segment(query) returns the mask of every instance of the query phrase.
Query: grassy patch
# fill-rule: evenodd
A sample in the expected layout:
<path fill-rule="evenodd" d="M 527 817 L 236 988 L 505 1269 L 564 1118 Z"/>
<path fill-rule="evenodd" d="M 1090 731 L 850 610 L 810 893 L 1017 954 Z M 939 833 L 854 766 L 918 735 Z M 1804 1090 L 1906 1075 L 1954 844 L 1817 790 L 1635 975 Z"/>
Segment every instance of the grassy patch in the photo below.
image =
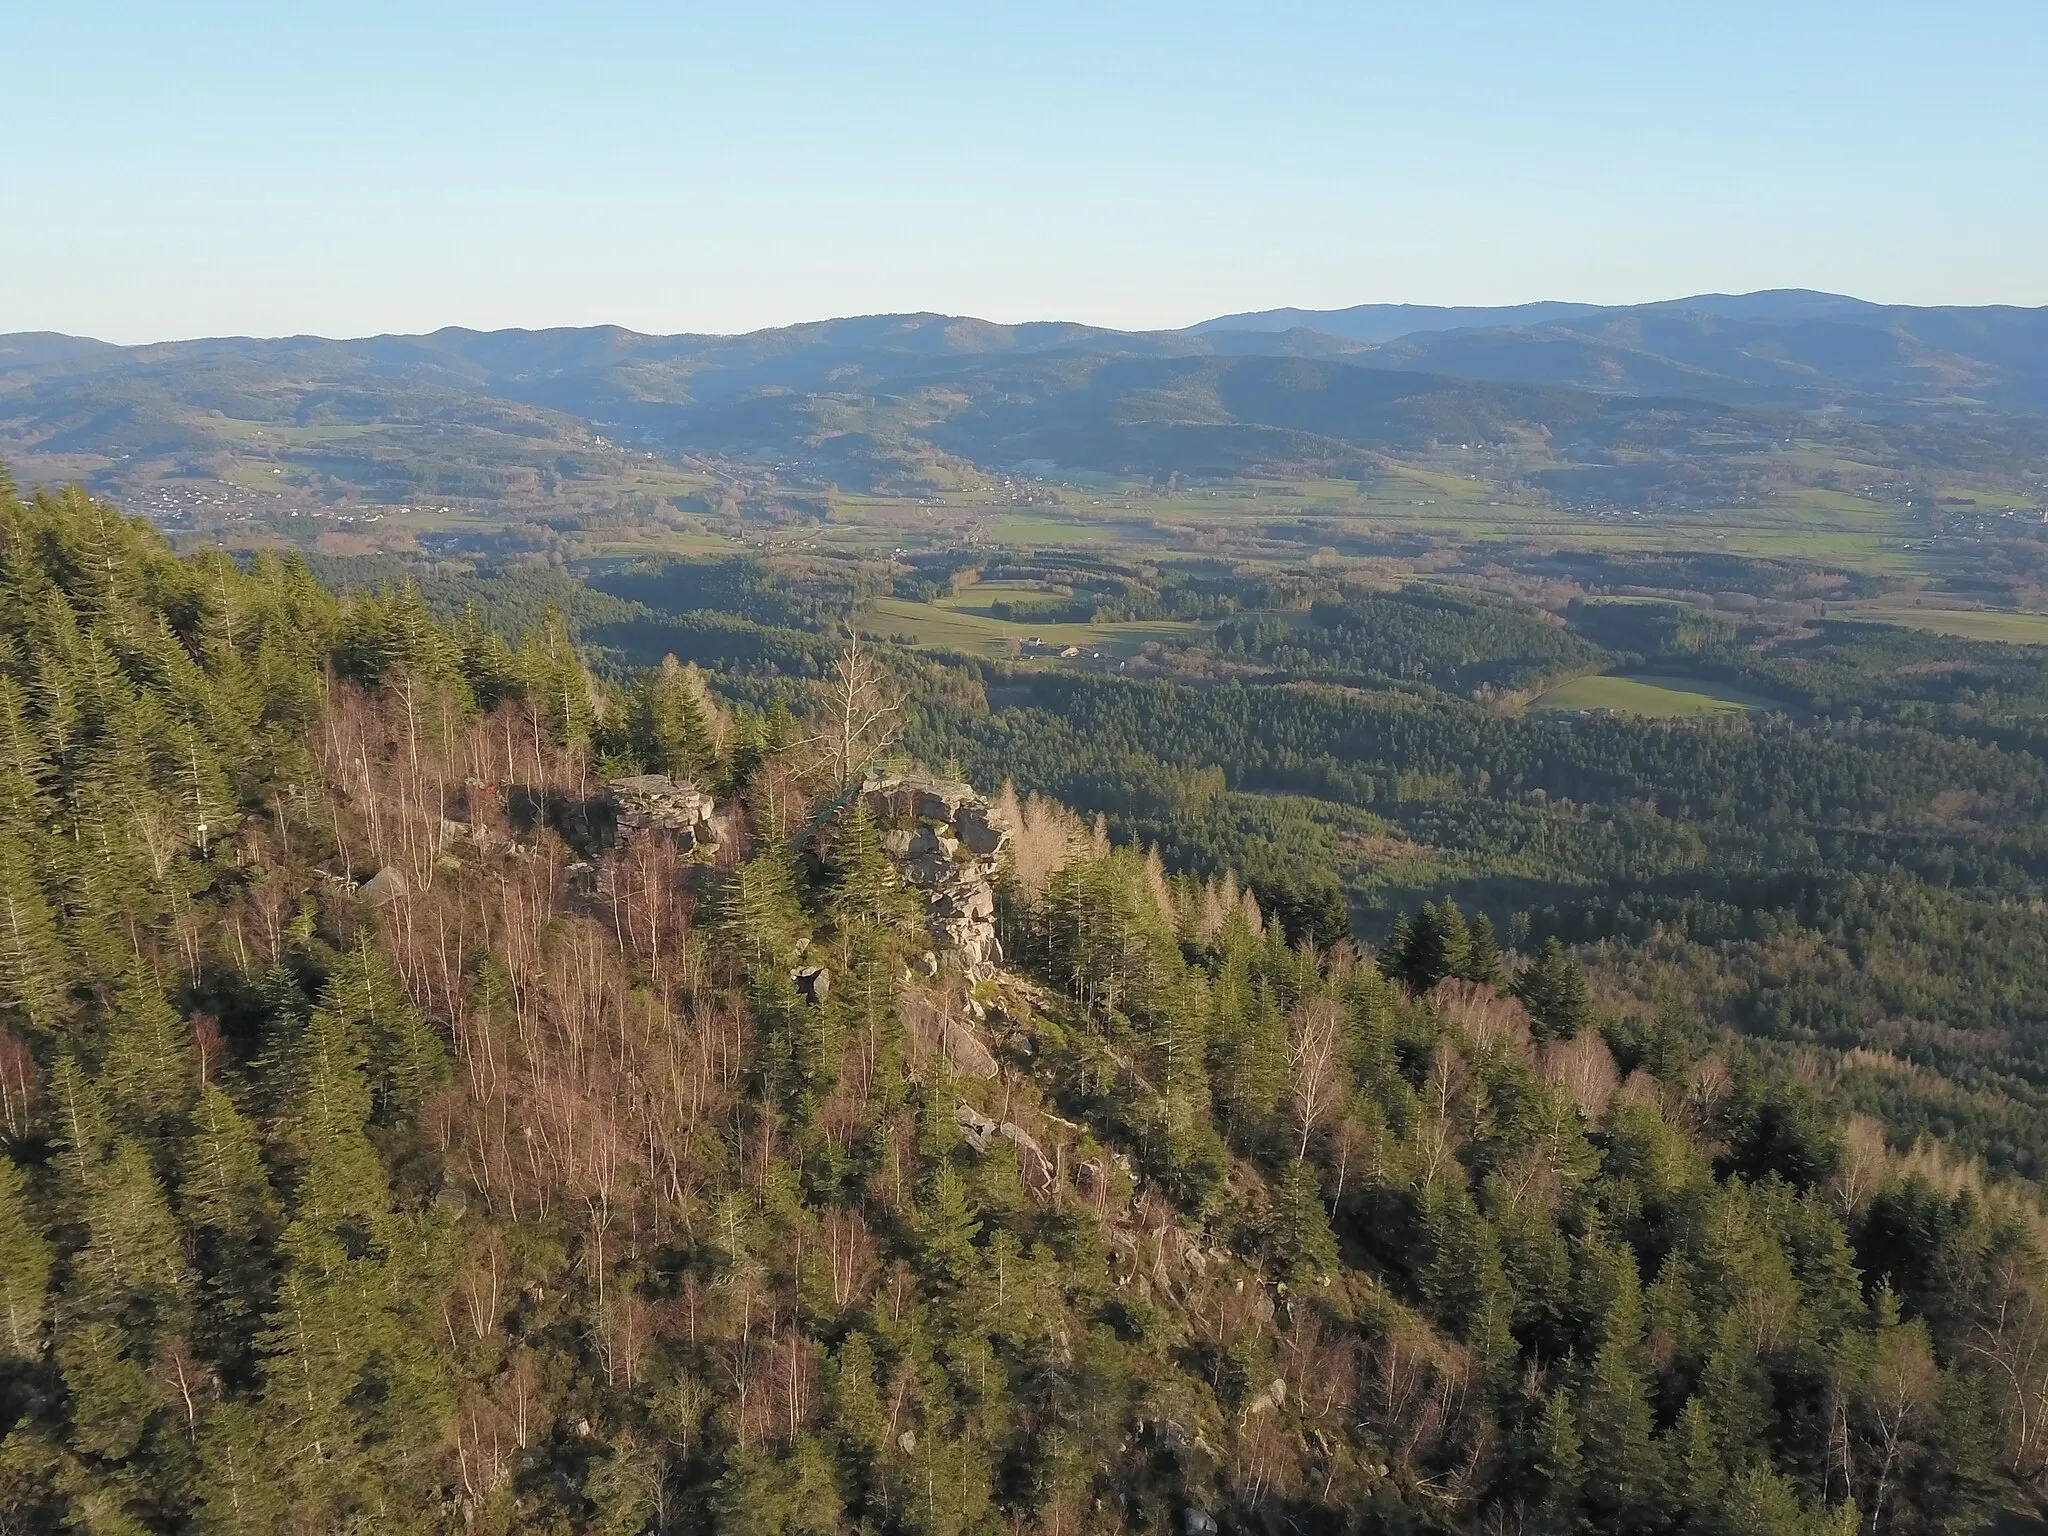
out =
<path fill-rule="evenodd" d="M 862 613 L 863 629 L 890 635 L 909 635 L 917 645 L 988 656 L 1015 655 L 1025 639 L 1035 636 L 1045 642 L 1044 650 L 1022 655 L 1041 655 L 1070 646 L 1120 659 L 1137 653 L 1146 642 L 1182 639 L 1197 632 L 1200 626 L 1189 622 L 1167 621 L 1088 624 L 1029 624 L 1007 621 L 967 610 L 894 598 L 877 598 Z"/>
<path fill-rule="evenodd" d="M 988 538 L 999 543 L 1017 545 L 1054 545 L 1114 542 L 1117 530 L 1112 527 L 1059 517 L 1029 514 L 1010 514 L 993 519 L 988 529 Z"/>
<path fill-rule="evenodd" d="M 1575 679 L 1543 693 L 1531 706 L 1535 710 L 1573 712 L 1603 710 L 1662 718 L 1733 714 L 1772 707 L 1768 701 L 1716 682 L 1686 678 L 1603 675 Z"/>
<path fill-rule="evenodd" d="M 1969 639 L 2021 644 L 2048 645 L 2048 614 L 1993 610 L 1922 608 L 1873 605 L 1840 610 L 1839 615 L 1922 629 Z"/>

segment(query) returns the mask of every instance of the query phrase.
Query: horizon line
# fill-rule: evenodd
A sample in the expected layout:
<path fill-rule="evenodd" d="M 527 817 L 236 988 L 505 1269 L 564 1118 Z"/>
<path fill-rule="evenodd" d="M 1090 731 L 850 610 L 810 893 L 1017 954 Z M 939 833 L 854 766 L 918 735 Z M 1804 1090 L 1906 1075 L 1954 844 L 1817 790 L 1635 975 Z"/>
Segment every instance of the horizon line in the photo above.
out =
<path fill-rule="evenodd" d="M 1673 307 L 1697 299 L 1744 299 L 1797 294 L 1889 310 L 2041 310 L 2048 306 L 2007 303 L 1961 304 L 1893 303 L 1830 290 L 1788 286 L 1738 291 L 1703 290 L 1670 298 L 1621 303 L 1549 298 L 1497 303 L 1433 303 L 1405 300 L 1370 300 L 1327 308 L 1285 304 L 1221 312 L 1179 326 L 1127 327 L 1048 317 L 996 321 L 980 315 L 933 310 L 873 311 L 820 316 L 734 331 L 693 330 L 649 331 L 616 321 L 551 324 L 482 326 L 451 323 L 424 330 L 385 330 L 336 335 L 313 331 L 267 333 L 222 332 L 121 342 L 85 333 L 46 328 L 0 331 L 0 343 L 21 338 L 47 338 L 125 350 L 210 343 L 315 341 L 339 344 L 383 340 L 423 339 L 455 332 L 481 336 L 608 331 L 649 339 L 737 340 L 776 332 L 866 320 L 939 320 L 974 323 L 1011 330 L 1034 326 L 1064 326 L 1116 335 L 1139 336 L 1182 335 L 1214 327 L 1221 321 L 1288 315 L 1340 317 L 1360 310 L 1389 309 L 1428 312 L 1521 310 L 1557 306 L 1595 312 Z M 1305 324 L 1288 329 L 1314 329 Z"/>

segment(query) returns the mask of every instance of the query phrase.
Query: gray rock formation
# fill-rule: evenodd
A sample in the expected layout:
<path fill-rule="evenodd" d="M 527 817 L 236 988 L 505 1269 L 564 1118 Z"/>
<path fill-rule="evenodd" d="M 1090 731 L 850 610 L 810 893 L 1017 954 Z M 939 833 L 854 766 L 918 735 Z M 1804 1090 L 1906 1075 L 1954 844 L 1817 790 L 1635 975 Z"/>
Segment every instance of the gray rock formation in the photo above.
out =
<path fill-rule="evenodd" d="M 996 1121 L 980 1112 L 964 1100 L 957 1100 L 954 1107 L 954 1118 L 969 1142 L 977 1152 L 985 1152 L 991 1140 L 998 1132 L 999 1127 Z"/>
<path fill-rule="evenodd" d="M 978 1078 L 992 1078 L 998 1075 L 999 1067 L 993 1053 L 971 1026 L 949 1020 L 941 1028 L 941 1043 L 949 1071 L 956 1076 Z"/>
<path fill-rule="evenodd" d="M 874 776 L 863 783 L 861 800 L 882 831 L 883 848 L 926 897 L 928 929 L 936 943 L 956 953 L 971 974 L 985 974 L 1002 956 L 994 925 L 995 904 L 992 877 L 1007 835 L 995 822 L 989 802 L 966 783 L 919 774 Z"/>
<path fill-rule="evenodd" d="M 386 866 L 356 888 L 355 894 L 363 901 L 373 907 L 382 907 L 407 894 L 407 885 L 401 873 L 394 867 Z"/>
<path fill-rule="evenodd" d="M 1053 1166 L 1036 1139 L 1020 1125 L 1010 1121 L 997 1122 L 964 1100 L 956 1100 L 953 1117 L 967 1140 L 977 1153 L 985 1153 L 997 1137 L 1009 1142 L 1015 1147 L 1020 1169 L 1028 1181 L 1042 1189 L 1049 1188 L 1054 1180 Z"/>
<path fill-rule="evenodd" d="M 606 786 L 605 797 L 613 811 L 622 837 L 641 831 L 667 837 L 685 851 L 715 849 L 721 839 L 713 818 L 715 806 L 713 796 L 692 782 L 657 774 L 640 774 L 613 780 Z"/>

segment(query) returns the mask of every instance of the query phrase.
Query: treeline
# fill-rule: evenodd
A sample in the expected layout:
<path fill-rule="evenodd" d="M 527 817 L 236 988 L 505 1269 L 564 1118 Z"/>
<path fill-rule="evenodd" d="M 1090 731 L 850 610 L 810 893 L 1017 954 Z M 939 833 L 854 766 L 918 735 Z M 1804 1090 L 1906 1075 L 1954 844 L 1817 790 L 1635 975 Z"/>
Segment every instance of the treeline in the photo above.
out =
<path fill-rule="evenodd" d="M 743 620 L 754 625 L 829 634 L 842 633 L 859 604 L 889 589 L 892 581 L 882 568 L 823 558 L 799 565 L 739 556 L 716 560 L 695 560 L 664 556 L 646 558 L 590 578 L 596 590 L 669 616 L 716 615 Z"/>
<path fill-rule="evenodd" d="M 509 640 L 545 627 L 555 615 L 578 637 L 597 624 L 619 625 L 649 616 L 640 605 L 610 596 L 574 577 L 555 570 L 519 565 L 486 565 L 473 572 L 451 574 L 396 555 L 338 557 L 310 554 L 302 556 L 314 577 L 331 592 L 372 594 L 393 591 L 413 581 L 430 614 L 440 623 L 451 624 L 473 612 L 483 625 Z"/>
<path fill-rule="evenodd" d="M 2048 704 L 2048 650 L 2033 646 L 1974 641 L 1899 625 L 1825 619 L 1810 626 L 1810 631 L 1762 648 L 1715 657 L 1714 674 L 1762 686 L 1822 714 L 1867 713 L 1921 725 L 1953 728 L 2020 715 L 2037 717 Z"/>
<path fill-rule="evenodd" d="M 1609 651 L 1641 662 L 1691 658 L 1735 644 L 1739 627 L 1731 616 L 1683 602 L 1634 598 L 1570 602 L 1564 616 L 1576 632 Z"/>
<path fill-rule="evenodd" d="M 1522 605 L 1484 599 L 1438 587 L 1414 585 L 1392 592 L 1354 592 L 1340 600 L 1314 602 L 1301 624 L 1286 624 L 1265 616 L 1231 620 L 1218 627 L 1214 643 L 1227 656 L 1248 656 L 1287 674 L 1369 684 L 1374 679 L 1426 683 L 1449 692 L 1469 694 L 1482 687 L 1500 691 L 1527 690 L 1561 674 L 1592 670 L 1606 662 L 1605 653 L 1545 614 Z"/>

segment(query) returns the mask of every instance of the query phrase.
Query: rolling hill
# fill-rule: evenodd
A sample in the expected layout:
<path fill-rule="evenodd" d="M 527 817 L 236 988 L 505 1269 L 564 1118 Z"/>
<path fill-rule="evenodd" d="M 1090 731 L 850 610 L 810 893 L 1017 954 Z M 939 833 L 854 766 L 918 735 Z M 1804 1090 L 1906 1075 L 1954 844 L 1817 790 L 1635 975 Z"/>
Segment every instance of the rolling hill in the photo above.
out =
<path fill-rule="evenodd" d="M 1560 495 L 1596 482 L 1606 503 L 1645 504 L 1732 495 L 1743 476 L 1723 468 L 1794 438 L 1822 440 L 1834 456 L 1905 477 L 1926 466 L 1961 466 L 2021 481 L 2039 461 L 2048 395 L 2048 310 L 1888 308 L 1831 295 L 1791 292 L 1696 298 L 1622 309 L 1550 304 L 1481 311 L 1392 306 L 1227 317 L 1183 332 L 1130 333 L 1052 321 L 1012 326 L 937 314 L 848 317 L 734 336 L 650 336 L 615 327 L 383 336 L 352 340 L 220 338 L 127 347 L 45 333 L 0 337 L 0 453 L 29 481 L 78 481 L 149 511 L 216 494 L 271 508 L 454 501 L 507 511 L 604 509 L 655 466 L 735 461 L 855 488 L 911 488 L 992 473 L 1085 471 L 1152 477 L 1371 473 L 1378 455 L 1492 451 L 1497 459 L 1469 468 L 1521 493 Z"/>
<path fill-rule="evenodd" d="M 1804 289 L 1738 295 L 1711 294 L 1630 307 L 1545 303 L 1487 309 L 1372 304 L 1334 311 L 1280 310 L 1222 317 L 1189 328 L 1195 336 L 1306 330 L 1360 343 L 1351 360 L 1363 365 L 1428 370 L 1481 378 L 1635 392 L 1675 393 L 1733 403 L 1803 408 L 1843 405 L 1868 411 L 1982 406 L 2030 413 L 2048 409 L 2048 308 L 1888 306 Z"/>

